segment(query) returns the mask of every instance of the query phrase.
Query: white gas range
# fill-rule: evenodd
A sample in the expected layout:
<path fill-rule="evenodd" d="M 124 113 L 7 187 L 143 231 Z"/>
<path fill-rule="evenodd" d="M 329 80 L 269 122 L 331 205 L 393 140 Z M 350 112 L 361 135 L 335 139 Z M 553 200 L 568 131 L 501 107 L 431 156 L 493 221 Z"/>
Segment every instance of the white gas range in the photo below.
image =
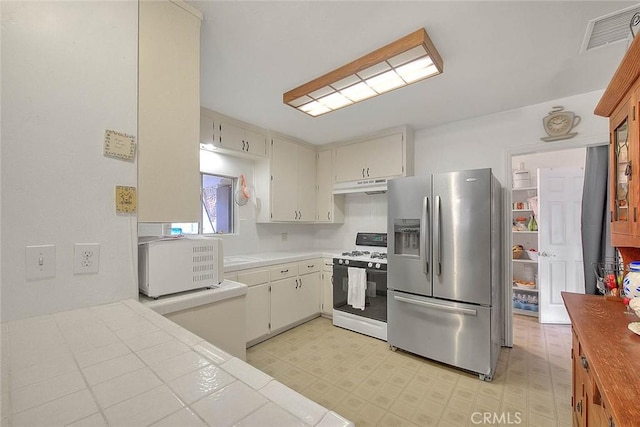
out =
<path fill-rule="evenodd" d="M 347 329 L 387 341 L 387 304 L 386 300 L 387 288 L 387 256 L 386 252 L 387 240 L 387 233 L 358 233 L 356 239 L 356 250 L 344 252 L 334 257 L 333 262 L 333 325 Z M 363 269 L 366 277 L 366 285 L 364 309 L 357 308 L 347 303 L 350 286 L 354 286 L 352 273 L 350 282 L 349 269 Z"/>

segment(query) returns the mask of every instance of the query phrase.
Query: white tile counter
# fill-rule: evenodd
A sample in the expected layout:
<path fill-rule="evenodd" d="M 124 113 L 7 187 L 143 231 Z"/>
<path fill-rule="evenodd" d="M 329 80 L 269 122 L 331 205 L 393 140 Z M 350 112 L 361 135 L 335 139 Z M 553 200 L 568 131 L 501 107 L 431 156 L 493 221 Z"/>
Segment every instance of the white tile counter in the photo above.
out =
<path fill-rule="evenodd" d="M 1 427 L 40 426 L 214 426 L 353 426 L 350 422 L 283 385 L 264 373 L 233 357 L 165 318 L 137 301 L 129 300 L 123 302 L 64 312 L 0 324 Z"/>
<path fill-rule="evenodd" d="M 316 250 L 284 251 L 259 253 L 244 255 L 230 255 L 224 257 L 224 271 L 228 273 L 241 270 L 272 265 L 276 264 L 300 261 L 316 258 L 332 258 L 342 253 L 341 249 L 318 249 Z"/>

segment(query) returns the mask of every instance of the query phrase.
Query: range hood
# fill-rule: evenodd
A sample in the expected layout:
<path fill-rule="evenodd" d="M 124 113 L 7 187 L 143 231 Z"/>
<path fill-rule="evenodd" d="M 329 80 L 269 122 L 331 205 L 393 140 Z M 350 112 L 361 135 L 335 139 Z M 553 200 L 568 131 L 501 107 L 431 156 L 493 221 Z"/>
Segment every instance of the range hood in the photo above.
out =
<path fill-rule="evenodd" d="M 356 193 L 377 194 L 385 193 L 387 189 L 387 178 L 379 178 L 375 179 L 370 179 L 354 181 L 335 183 L 333 187 L 333 194 L 347 194 Z"/>

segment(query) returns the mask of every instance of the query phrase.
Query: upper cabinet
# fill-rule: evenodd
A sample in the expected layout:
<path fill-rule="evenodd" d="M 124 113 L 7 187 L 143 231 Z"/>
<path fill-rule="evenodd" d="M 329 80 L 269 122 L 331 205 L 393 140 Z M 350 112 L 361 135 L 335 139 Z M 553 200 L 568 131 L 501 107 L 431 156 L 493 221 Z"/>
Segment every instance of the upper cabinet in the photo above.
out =
<path fill-rule="evenodd" d="M 200 115 L 199 87 L 200 75 L 200 35 L 201 13 L 183 2 L 175 1 L 141 1 L 139 5 L 139 63 L 138 106 L 138 222 L 198 222 L 200 205 L 200 184 L 198 139 Z"/>
<path fill-rule="evenodd" d="M 317 153 L 317 200 L 316 198 L 317 208 L 316 221 L 323 223 L 344 223 L 344 195 L 333 195 L 333 188 L 334 177 L 333 168 L 333 150 L 325 150 Z"/>
<path fill-rule="evenodd" d="M 258 213 L 258 222 L 315 222 L 316 218 L 316 152 L 305 145 L 295 141 L 278 136 L 271 139 L 270 161 L 256 162 L 256 193 L 260 200 L 260 205 Z"/>
<path fill-rule="evenodd" d="M 412 144 L 408 144 L 405 131 L 337 147 L 335 163 L 335 182 L 341 182 L 354 181 L 373 178 L 386 178 L 411 175 L 406 169 L 411 168 L 412 156 L 408 153 L 412 148 Z M 408 164 L 407 158 L 411 159 Z"/>
<path fill-rule="evenodd" d="M 223 152 L 233 155 L 238 155 L 244 157 L 267 157 L 267 132 L 250 125 L 243 123 L 214 112 L 203 107 L 201 110 L 200 133 L 200 144 L 211 145 Z"/>
<path fill-rule="evenodd" d="M 609 160 L 610 188 L 611 244 L 617 247 L 640 247 L 640 226 L 638 222 L 640 214 L 640 177 L 639 173 L 640 159 L 640 136 L 638 119 L 640 92 L 640 37 L 636 37 L 624 57 L 595 110 L 595 114 L 609 118 L 610 142 L 610 156 Z"/>

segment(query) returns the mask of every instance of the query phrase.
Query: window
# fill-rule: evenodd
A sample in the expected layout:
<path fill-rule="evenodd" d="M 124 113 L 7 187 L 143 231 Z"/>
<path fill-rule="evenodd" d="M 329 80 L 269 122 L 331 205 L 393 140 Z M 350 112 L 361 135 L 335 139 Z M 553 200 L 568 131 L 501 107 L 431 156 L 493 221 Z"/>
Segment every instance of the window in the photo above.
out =
<path fill-rule="evenodd" d="M 234 191 L 236 179 L 232 178 L 208 174 L 202 174 L 202 210 L 200 231 L 202 234 L 219 233 L 229 234 L 234 232 Z"/>
<path fill-rule="evenodd" d="M 237 180 L 233 178 L 203 173 L 201 184 L 202 207 L 200 224 L 192 223 L 171 223 L 171 234 L 229 234 L 234 232 L 234 190 Z"/>

